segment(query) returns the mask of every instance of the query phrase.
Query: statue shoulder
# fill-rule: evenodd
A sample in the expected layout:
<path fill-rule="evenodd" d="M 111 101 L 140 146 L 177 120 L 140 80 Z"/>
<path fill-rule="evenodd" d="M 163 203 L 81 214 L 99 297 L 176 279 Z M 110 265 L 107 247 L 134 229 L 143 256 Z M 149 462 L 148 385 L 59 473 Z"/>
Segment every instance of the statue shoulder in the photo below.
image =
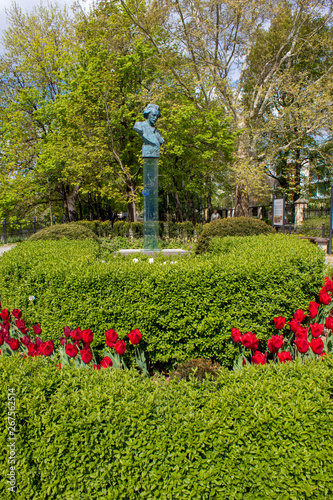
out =
<path fill-rule="evenodd" d="M 143 125 L 146 123 L 144 122 L 137 122 L 133 125 L 135 126 L 133 127 L 135 131 L 140 132 L 142 132 L 143 128 Z"/>

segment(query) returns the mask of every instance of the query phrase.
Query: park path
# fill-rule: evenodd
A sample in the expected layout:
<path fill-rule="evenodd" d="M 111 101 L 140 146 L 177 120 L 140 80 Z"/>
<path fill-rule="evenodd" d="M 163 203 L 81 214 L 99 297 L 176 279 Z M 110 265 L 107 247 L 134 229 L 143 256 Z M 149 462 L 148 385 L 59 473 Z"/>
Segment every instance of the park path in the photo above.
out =
<path fill-rule="evenodd" d="M 9 244 L 1 246 L 0 247 L 0 256 L 5 252 L 9 251 L 10 250 L 16 246 L 16 244 Z"/>

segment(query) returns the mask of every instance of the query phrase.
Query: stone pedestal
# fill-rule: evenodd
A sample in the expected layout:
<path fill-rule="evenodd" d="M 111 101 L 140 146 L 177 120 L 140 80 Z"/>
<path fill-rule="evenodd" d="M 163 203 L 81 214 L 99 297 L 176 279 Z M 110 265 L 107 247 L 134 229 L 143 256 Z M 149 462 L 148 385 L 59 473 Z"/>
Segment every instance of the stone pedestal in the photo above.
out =
<path fill-rule="evenodd" d="M 122 249 L 124 250 L 119 250 L 113 253 L 116 257 L 116 254 L 123 255 L 132 255 L 140 253 L 142 254 L 149 255 L 153 255 L 158 253 L 162 253 L 164 255 L 181 255 L 190 254 L 190 252 L 182 249 L 166 249 L 154 251 L 153 250 L 141 249 Z"/>
<path fill-rule="evenodd" d="M 305 212 L 308 204 L 308 200 L 301 198 L 302 199 L 298 199 L 295 203 L 295 226 L 299 225 L 304 221 L 305 217 Z"/>

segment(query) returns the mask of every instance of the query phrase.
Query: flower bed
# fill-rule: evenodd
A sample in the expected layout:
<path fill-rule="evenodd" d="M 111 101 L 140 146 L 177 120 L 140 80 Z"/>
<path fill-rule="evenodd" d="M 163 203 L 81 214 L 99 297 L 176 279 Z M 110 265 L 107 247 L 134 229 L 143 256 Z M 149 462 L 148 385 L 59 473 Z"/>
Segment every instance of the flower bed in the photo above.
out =
<path fill-rule="evenodd" d="M 100 257 L 98 246 L 88 241 L 76 242 L 69 241 L 24 243 L 0 259 L 0 291 L 3 304 L 9 309 L 22 308 L 28 324 L 40 323 L 47 338 L 60 339 L 63 326 L 67 324 L 73 331 L 78 325 L 84 330 L 89 328 L 94 332 L 96 351 L 103 351 L 105 331 L 114 327 L 122 340 L 131 329 L 139 328 L 147 347 L 147 353 L 152 361 L 170 365 L 187 359 L 201 357 L 214 359 L 227 366 L 231 364 L 236 352 L 235 346 L 229 341 L 231 328 L 236 327 L 243 331 L 255 331 L 262 347 L 274 331 L 273 316 L 291 317 L 296 309 L 304 309 L 314 300 L 322 284 L 324 263 L 323 253 L 313 245 L 290 236 L 272 235 L 245 239 L 239 251 L 237 247 L 226 255 L 177 257 L 177 264 L 170 264 L 167 257 L 156 258 L 151 264 L 140 255 L 140 262 L 134 263 L 132 258 L 117 258 L 104 262 Z M 32 302 L 28 300 L 29 296 L 36 297 Z"/>

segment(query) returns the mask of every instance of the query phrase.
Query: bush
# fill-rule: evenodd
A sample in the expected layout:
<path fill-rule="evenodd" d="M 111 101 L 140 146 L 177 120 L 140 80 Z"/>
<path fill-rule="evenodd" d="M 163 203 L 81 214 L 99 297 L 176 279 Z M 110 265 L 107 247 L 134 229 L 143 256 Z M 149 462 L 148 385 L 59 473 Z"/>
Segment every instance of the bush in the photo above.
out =
<path fill-rule="evenodd" d="M 126 221 L 118 221 L 114 222 L 112 231 L 111 232 L 111 237 L 115 237 L 120 236 L 125 237 L 129 237 L 129 233 L 130 223 Z"/>
<path fill-rule="evenodd" d="M 210 359 L 196 358 L 181 363 L 177 365 L 176 369 L 170 374 L 171 378 L 178 377 L 176 378 L 190 380 L 192 376 L 197 379 L 202 381 L 209 377 L 216 378 L 221 367 L 218 363 L 213 363 Z"/>
<path fill-rule="evenodd" d="M 29 239 L 30 241 L 47 240 L 59 240 L 63 238 L 67 238 L 69 240 L 80 240 L 89 239 L 98 242 L 98 237 L 88 228 L 79 223 L 69 223 L 67 224 L 59 224 L 45 228 L 32 235 Z"/>
<path fill-rule="evenodd" d="M 195 251 L 198 255 L 209 250 L 209 243 L 212 237 L 238 236 L 247 236 L 263 234 L 270 234 L 274 232 L 273 228 L 269 226 L 264 222 L 258 219 L 243 217 L 236 218 L 219 219 L 205 225 L 197 241 Z"/>
<path fill-rule="evenodd" d="M 97 236 L 102 237 L 106 237 L 110 235 L 111 229 L 111 224 L 109 220 L 103 221 L 96 220 L 94 221 L 82 220 L 77 222 L 77 224 L 79 224 L 89 229 L 94 232 Z"/>
<path fill-rule="evenodd" d="M 329 216 L 324 217 L 320 217 L 312 218 L 303 221 L 300 227 L 300 233 L 306 236 L 317 237 L 322 237 L 322 225 L 324 222 L 325 228 L 325 237 L 328 238 L 329 236 L 330 219 Z"/>
<path fill-rule="evenodd" d="M 168 237 L 173 238 L 187 239 L 195 237 L 195 231 L 198 236 L 202 230 L 202 224 L 197 224 L 194 226 L 192 222 L 175 223 L 171 222 L 167 223 L 168 222 L 158 221 L 158 234 L 159 238 L 164 239 Z M 144 223 L 140 222 L 132 223 L 125 221 L 116 221 L 110 236 L 115 237 L 120 236 L 129 237 L 131 228 L 134 239 L 143 237 L 144 231 Z"/>
<path fill-rule="evenodd" d="M 14 388 L 16 408 L 16 471 L 17 487 L 15 496 L 27 500 L 87 500 L 103 498 L 103 500 L 169 499 L 192 500 L 274 500 L 279 499 L 320 500 L 333 498 L 332 418 L 333 412 L 331 393 L 333 384 L 332 359 L 313 362 L 247 368 L 241 372 L 222 372 L 216 381 L 173 380 L 169 383 L 143 379 L 133 371 L 60 370 L 41 359 L 22 360 L 17 357 L 0 359 L 2 377 L 0 406 L 2 422 L 7 420 L 7 388 Z M 4 500 L 12 498 L 7 483 L 8 460 L 7 431 L 0 434 L 0 451 L 4 474 L 0 478 L 0 489 Z"/>
<path fill-rule="evenodd" d="M 225 365 L 230 365 L 235 356 L 236 350 L 230 338 L 230 330 L 235 326 L 243 332 L 254 330 L 264 348 L 265 342 L 274 331 L 273 317 L 281 315 L 290 318 L 297 308 L 307 308 L 310 300 L 314 300 L 323 280 L 324 254 L 317 246 L 293 236 L 281 235 L 262 236 L 245 238 L 249 242 L 223 255 L 168 257 L 161 255 L 150 265 L 147 256 L 136 256 L 140 262 L 134 263 L 132 258 L 118 256 L 106 263 L 99 259 L 98 247 L 94 242 L 44 241 L 23 243 L 0 258 L 0 293 L 3 307 L 24 309 L 27 321 L 41 324 L 46 337 L 60 338 L 63 326 L 89 328 L 95 333 L 96 344 L 104 345 L 104 331 L 113 327 L 122 337 L 132 329 L 139 328 L 143 335 L 151 361 L 170 364 L 193 358 L 212 358 Z M 33 304 L 28 301 L 30 295 L 37 297 Z"/>

